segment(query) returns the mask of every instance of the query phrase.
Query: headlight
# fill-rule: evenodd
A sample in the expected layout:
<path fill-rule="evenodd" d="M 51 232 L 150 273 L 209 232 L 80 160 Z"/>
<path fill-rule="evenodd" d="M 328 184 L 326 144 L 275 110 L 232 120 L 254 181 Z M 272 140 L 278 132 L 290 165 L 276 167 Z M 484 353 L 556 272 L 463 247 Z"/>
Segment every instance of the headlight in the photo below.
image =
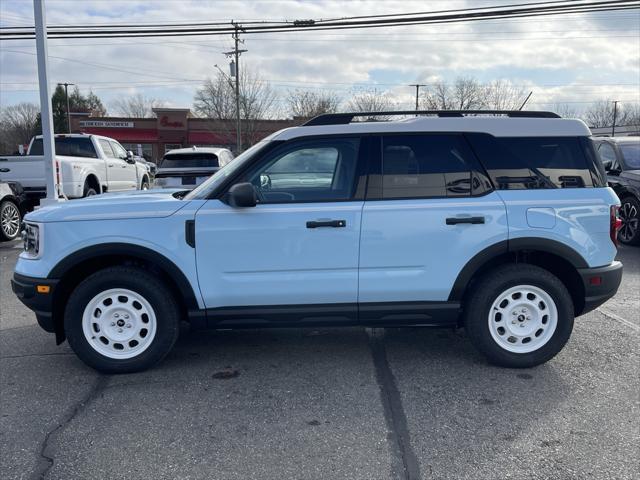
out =
<path fill-rule="evenodd" d="M 39 225 L 30 223 L 25 223 L 25 228 L 23 231 L 23 239 L 24 251 L 29 257 L 36 258 L 40 255 L 41 251 L 41 234 Z"/>

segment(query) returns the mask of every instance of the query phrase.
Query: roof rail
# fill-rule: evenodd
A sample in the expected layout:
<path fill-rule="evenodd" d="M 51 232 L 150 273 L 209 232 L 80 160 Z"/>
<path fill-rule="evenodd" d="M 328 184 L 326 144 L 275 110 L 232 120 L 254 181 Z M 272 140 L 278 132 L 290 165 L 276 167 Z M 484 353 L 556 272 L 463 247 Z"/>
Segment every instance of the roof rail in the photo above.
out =
<path fill-rule="evenodd" d="M 467 115 L 501 115 L 510 117 L 525 118 L 561 118 L 558 114 L 546 111 L 497 110 L 406 110 L 404 111 L 389 111 L 367 112 L 336 113 L 324 114 L 314 117 L 302 125 L 305 126 L 342 125 L 351 123 L 355 117 L 389 116 L 412 115 L 431 115 L 441 117 L 463 117 Z"/>

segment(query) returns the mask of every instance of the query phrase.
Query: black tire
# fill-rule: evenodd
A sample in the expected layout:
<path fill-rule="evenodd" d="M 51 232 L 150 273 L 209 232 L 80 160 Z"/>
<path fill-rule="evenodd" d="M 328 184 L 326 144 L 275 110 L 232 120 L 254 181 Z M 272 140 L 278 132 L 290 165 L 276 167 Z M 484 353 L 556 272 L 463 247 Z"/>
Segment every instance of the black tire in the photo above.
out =
<path fill-rule="evenodd" d="M 618 239 L 621 243 L 629 245 L 640 245 L 640 202 L 637 198 L 630 196 L 622 198 L 619 215 L 623 222 L 623 224 L 618 233 Z"/>
<path fill-rule="evenodd" d="M 510 264 L 496 268 L 478 280 L 470 293 L 464 307 L 464 325 L 472 344 L 494 364 L 505 367 L 516 368 L 529 368 L 548 361 L 561 351 L 571 335 L 574 319 L 574 311 L 572 299 L 564 284 L 553 274 L 537 266 L 524 264 Z M 489 315 L 493 304 L 503 292 L 520 285 L 530 285 L 540 289 L 550 296 L 557 310 L 557 321 L 555 330 L 548 340 L 536 350 L 526 353 L 512 352 L 502 347 L 492 336 L 489 325 Z"/>
<path fill-rule="evenodd" d="M 91 196 L 98 195 L 99 193 L 98 191 L 87 182 L 85 182 L 83 190 L 83 198 Z"/>
<path fill-rule="evenodd" d="M 6 200 L 0 203 L 0 240 L 5 241 L 15 240 L 20 235 L 22 219 L 22 215 L 19 206 L 14 202 L 10 200 Z"/>
<path fill-rule="evenodd" d="M 71 347 L 81 360 L 89 366 L 103 373 L 128 373 L 148 369 L 162 360 L 169 352 L 178 338 L 179 331 L 180 313 L 176 300 L 163 282 L 155 276 L 140 268 L 117 266 L 98 271 L 87 278 L 78 285 L 69 297 L 64 316 L 64 325 L 65 333 Z M 146 348 L 138 355 L 131 358 L 112 358 L 101 353 L 90 344 L 83 332 L 83 314 L 89 303 L 97 295 L 111 289 L 124 289 L 129 290 L 141 296 L 151 305 L 156 319 L 155 334 Z"/>
<path fill-rule="evenodd" d="M 146 178 L 146 177 L 142 179 L 140 190 L 148 190 L 149 188 L 149 182 Z"/>

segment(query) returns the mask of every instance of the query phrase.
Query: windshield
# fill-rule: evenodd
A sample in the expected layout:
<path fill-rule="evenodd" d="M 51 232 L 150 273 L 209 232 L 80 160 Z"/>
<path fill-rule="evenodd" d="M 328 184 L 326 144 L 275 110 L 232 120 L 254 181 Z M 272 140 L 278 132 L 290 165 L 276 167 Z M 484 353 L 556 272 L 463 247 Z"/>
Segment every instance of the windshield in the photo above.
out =
<path fill-rule="evenodd" d="M 159 168 L 205 168 L 218 167 L 218 159 L 217 155 L 210 153 L 199 152 L 197 153 L 186 153 L 166 154 L 160 163 Z"/>
<path fill-rule="evenodd" d="M 626 167 L 631 170 L 640 169 L 640 142 L 636 143 L 619 143 L 619 147 L 622 153 Z"/>
<path fill-rule="evenodd" d="M 230 176 L 235 172 L 249 160 L 253 157 L 254 153 L 260 150 L 270 142 L 269 137 L 257 143 L 247 150 L 225 165 L 213 175 L 183 198 L 186 200 L 199 199 L 204 199 Z"/>

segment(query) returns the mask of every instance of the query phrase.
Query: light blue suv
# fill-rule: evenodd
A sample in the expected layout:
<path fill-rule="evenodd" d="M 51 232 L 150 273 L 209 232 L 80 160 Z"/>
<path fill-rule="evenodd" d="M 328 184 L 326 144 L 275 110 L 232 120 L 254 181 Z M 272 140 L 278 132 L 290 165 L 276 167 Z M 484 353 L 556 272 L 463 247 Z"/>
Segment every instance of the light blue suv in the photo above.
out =
<path fill-rule="evenodd" d="M 447 112 L 414 112 L 397 121 L 359 121 L 360 114 L 321 115 L 302 126 L 277 132 L 249 149 L 191 192 L 167 190 L 105 195 L 43 208 L 26 216 L 24 244 L 12 283 L 16 295 L 35 312 L 41 328 L 55 333 L 58 344 L 66 339 L 80 358 L 89 365 L 104 372 L 129 372 L 148 368 L 162 359 L 176 342 L 181 319 L 195 327 L 226 328 L 359 325 L 381 327 L 420 326 L 465 327 L 471 341 L 495 364 L 512 367 L 531 367 L 553 358 L 568 341 L 575 317 L 592 310 L 615 294 L 621 280 L 622 265 L 615 261 L 618 198 L 607 184 L 584 123 L 545 112 Z"/>

